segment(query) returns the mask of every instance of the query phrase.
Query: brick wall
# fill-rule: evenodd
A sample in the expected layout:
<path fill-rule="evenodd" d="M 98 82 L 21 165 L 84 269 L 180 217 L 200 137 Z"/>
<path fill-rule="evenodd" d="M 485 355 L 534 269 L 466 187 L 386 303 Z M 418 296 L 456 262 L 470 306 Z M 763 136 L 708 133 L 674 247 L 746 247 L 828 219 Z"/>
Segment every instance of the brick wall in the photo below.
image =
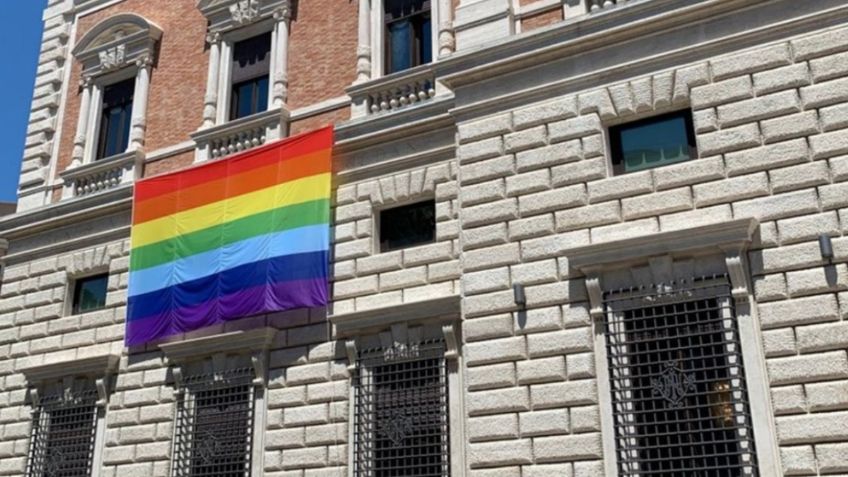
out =
<path fill-rule="evenodd" d="M 188 0 L 126 0 L 80 18 L 77 27 L 77 41 L 99 22 L 118 13 L 128 12 L 135 13 L 158 25 L 163 31 L 158 53 L 158 60 L 152 70 L 145 139 L 145 151 L 151 151 L 173 145 L 190 139 L 189 134 L 197 130 L 202 121 L 203 98 L 205 94 L 208 62 L 208 53 L 205 47 L 206 21 L 196 7 L 196 2 Z M 57 172 L 63 172 L 70 163 L 79 111 L 81 91 L 78 87 L 72 87 L 67 96 Z M 72 65 L 71 82 L 76 86 L 80 78 L 81 64 L 71 58 Z"/>

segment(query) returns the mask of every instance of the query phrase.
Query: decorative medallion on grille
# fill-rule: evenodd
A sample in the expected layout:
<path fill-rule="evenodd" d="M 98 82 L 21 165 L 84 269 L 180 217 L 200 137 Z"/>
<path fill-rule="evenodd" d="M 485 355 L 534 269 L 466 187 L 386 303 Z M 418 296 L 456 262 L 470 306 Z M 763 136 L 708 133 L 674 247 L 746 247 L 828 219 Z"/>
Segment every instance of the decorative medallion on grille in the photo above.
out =
<path fill-rule="evenodd" d="M 380 431 L 396 446 L 400 446 L 406 438 L 413 430 L 413 423 L 411 417 L 406 414 L 403 410 L 393 410 L 390 415 L 382 419 L 380 425 Z"/>
<path fill-rule="evenodd" d="M 656 378 L 651 378 L 651 385 L 653 389 L 653 393 L 660 396 L 668 402 L 673 407 L 680 407 L 687 396 L 688 393 L 695 391 L 695 376 L 691 373 L 685 373 L 680 367 L 680 363 L 673 361 L 665 363 L 663 372 Z"/>

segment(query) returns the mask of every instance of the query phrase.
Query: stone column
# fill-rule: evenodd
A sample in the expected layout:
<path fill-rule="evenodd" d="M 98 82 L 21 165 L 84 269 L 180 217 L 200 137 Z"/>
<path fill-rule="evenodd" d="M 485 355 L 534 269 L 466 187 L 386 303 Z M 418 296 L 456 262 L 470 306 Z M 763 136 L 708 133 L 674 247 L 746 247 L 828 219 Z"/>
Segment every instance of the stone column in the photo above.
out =
<path fill-rule="evenodd" d="M 275 23 L 272 38 L 273 43 L 272 50 L 274 53 L 272 60 L 273 70 L 272 75 L 273 81 L 271 99 L 271 106 L 275 108 L 281 108 L 286 104 L 288 83 L 287 73 L 288 59 L 289 32 L 291 13 L 289 6 L 282 6 L 274 12 Z"/>
<path fill-rule="evenodd" d="M 81 85 L 83 89 L 78 118 L 76 134 L 74 140 L 74 146 L 72 156 L 72 161 L 68 169 L 81 166 L 84 160 L 86 140 L 88 133 L 88 120 L 90 113 L 92 90 L 93 86 L 91 77 L 84 77 L 81 81 Z"/>
<path fill-rule="evenodd" d="M 358 21 L 357 71 L 357 77 L 355 83 L 359 83 L 367 81 L 371 79 L 372 62 L 371 53 L 371 19 L 370 4 L 371 0 L 359 0 Z"/>
<path fill-rule="evenodd" d="M 209 128 L 215 125 L 217 117 L 218 97 L 218 84 L 220 64 L 221 37 L 219 33 L 211 33 L 207 36 L 207 40 L 210 45 L 209 63 L 207 81 L 206 93 L 204 99 L 203 122 L 201 129 Z"/>
<path fill-rule="evenodd" d="M 138 69 L 136 77 L 132 111 L 132 117 L 129 150 L 138 150 L 143 148 L 146 126 L 146 116 L 152 63 L 152 59 L 148 56 L 142 56 L 135 61 Z"/>
<path fill-rule="evenodd" d="M 438 0 L 439 14 L 439 57 L 444 57 L 449 55 L 455 51 L 455 41 L 453 29 L 453 2 L 450 0 Z"/>

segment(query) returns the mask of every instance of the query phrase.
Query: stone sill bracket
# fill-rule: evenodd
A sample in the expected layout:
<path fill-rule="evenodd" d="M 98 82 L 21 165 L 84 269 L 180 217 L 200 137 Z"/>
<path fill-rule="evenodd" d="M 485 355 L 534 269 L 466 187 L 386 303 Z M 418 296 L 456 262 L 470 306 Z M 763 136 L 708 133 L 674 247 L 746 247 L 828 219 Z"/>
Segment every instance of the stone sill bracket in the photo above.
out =
<path fill-rule="evenodd" d="M 86 358 L 67 361 L 61 361 L 53 363 L 29 367 L 21 370 L 31 387 L 30 392 L 32 402 L 37 406 L 40 401 L 39 389 L 46 381 L 62 380 L 66 389 L 70 388 L 75 377 L 84 376 L 94 379 L 98 395 L 97 407 L 105 407 L 108 400 L 108 395 L 110 379 L 117 371 L 121 356 L 114 354 L 107 354 Z"/>
<path fill-rule="evenodd" d="M 236 354 L 249 355 L 254 374 L 253 385 L 258 386 L 264 386 L 267 380 L 268 352 L 278 330 L 274 328 L 265 327 L 251 330 L 223 333 L 215 335 L 165 343 L 158 345 L 166 357 L 168 364 L 172 366 L 172 370 L 177 389 L 183 389 L 183 366 L 189 363 L 211 357 L 216 371 L 223 369 L 225 360 L 228 354 Z"/>

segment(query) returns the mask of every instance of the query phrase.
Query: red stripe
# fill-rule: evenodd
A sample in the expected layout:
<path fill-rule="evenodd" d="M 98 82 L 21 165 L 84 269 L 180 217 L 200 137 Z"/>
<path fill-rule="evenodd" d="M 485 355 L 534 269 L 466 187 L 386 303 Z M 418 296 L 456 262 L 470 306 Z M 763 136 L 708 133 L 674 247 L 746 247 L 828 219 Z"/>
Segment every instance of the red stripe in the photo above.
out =
<path fill-rule="evenodd" d="M 329 126 L 324 128 L 252 149 L 224 160 L 214 162 L 141 180 L 135 184 L 134 199 L 136 204 L 152 198 L 190 187 L 278 162 L 295 158 L 309 153 L 331 148 L 333 143 L 333 127 Z"/>

